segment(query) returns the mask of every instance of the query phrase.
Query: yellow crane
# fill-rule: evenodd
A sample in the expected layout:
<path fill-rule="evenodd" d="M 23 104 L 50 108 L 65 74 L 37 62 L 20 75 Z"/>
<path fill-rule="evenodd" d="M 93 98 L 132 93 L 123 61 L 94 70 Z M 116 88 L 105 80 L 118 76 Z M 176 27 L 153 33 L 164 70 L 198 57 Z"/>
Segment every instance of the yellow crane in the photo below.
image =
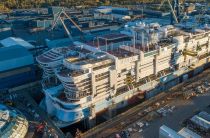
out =
<path fill-rule="evenodd" d="M 125 80 L 128 85 L 129 85 L 133 84 L 134 80 L 133 76 L 129 75 L 127 75 Z"/>
<path fill-rule="evenodd" d="M 198 55 L 198 52 L 196 51 L 192 51 L 185 49 L 184 48 L 183 55 L 193 56 L 194 57 Z"/>
<path fill-rule="evenodd" d="M 184 49 L 182 53 L 184 56 L 184 61 L 186 61 L 187 56 L 190 56 L 195 57 L 199 54 L 197 53 L 199 52 L 195 51 Z"/>

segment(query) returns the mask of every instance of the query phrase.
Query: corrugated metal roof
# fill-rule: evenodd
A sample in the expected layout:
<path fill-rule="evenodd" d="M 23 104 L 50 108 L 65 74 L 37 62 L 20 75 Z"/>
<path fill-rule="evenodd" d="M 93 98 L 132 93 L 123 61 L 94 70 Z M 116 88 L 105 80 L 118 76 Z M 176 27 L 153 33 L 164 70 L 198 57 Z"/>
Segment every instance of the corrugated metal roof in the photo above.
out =
<path fill-rule="evenodd" d="M 196 133 L 192 131 L 187 128 L 182 128 L 178 133 L 186 138 L 203 138 L 197 134 Z"/>
<path fill-rule="evenodd" d="M 1 40 L 0 43 L 5 47 L 10 47 L 15 45 L 19 45 L 24 47 L 28 49 L 32 49 L 35 47 L 26 41 L 20 38 L 12 37 L 8 37 L 8 38 Z"/>
<path fill-rule="evenodd" d="M 185 138 L 182 136 L 172 129 L 164 125 L 163 124 L 160 128 L 159 133 L 159 138 Z"/>
<path fill-rule="evenodd" d="M 3 71 L 12 69 L 33 64 L 34 62 L 33 56 L 32 55 L 26 48 L 19 46 L 14 46 L 10 47 L 4 47 L 0 48 L 0 72 Z"/>
<path fill-rule="evenodd" d="M 196 124 L 204 128 L 205 129 L 210 129 L 210 127 L 209 114 L 205 112 L 201 112 L 197 115 L 193 116 L 190 120 Z"/>

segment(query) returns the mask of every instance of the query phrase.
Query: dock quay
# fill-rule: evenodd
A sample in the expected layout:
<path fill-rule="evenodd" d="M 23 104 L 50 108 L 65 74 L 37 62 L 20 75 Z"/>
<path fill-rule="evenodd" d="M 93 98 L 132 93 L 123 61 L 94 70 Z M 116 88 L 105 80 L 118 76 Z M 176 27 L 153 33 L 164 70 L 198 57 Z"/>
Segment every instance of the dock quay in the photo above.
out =
<path fill-rule="evenodd" d="M 64 138 L 66 137 L 64 133 L 55 125 L 54 124 L 46 113 L 43 111 L 32 97 L 31 95 L 31 91 L 36 89 L 39 85 L 39 84 L 38 80 L 37 82 L 31 83 L 21 86 L 11 89 L 4 91 L 0 93 L 0 97 L 2 98 L 1 102 L 10 106 L 12 106 L 16 108 L 22 112 L 26 116 L 29 121 L 29 125 L 30 124 L 28 133 L 26 136 L 30 137 L 34 137 L 35 134 L 31 135 L 31 133 L 36 133 L 30 131 L 35 131 L 34 128 L 37 125 L 44 123 L 46 126 L 45 131 L 47 131 L 47 135 L 59 138 Z M 68 133 L 68 138 L 73 138 L 73 136 L 72 135 Z"/>
<path fill-rule="evenodd" d="M 182 92 L 183 88 L 189 86 L 199 86 L 201 82 L 208 78 L 209 77 L 210 69 L 207 69 L 207 70 L 200 74 L 176 86 L 165 92 L 163 92 L 152 98 L 130 109 L 123 113 L 118 115 L 111 119 L 93 128 L 82 134 L 81 133 L 81 137 L 86 138 L 93 138 L 110 137 L 114 137 L 114 135 L 122 130 L 127 127 L 134 122 L 140 119 L 140 118 L 144 118 L 147 114 L 155 110 L 157 110 L 157 108 L 161 108 L 159 106 L 157 107 L 153 106 L 157 103 L 161 103 L 162 101 L 166 101 L 160 106 L 164 106 L 167 103 L 171 102 L 171 97 L 173 100 L 174 96 L 175 96 Z"/>

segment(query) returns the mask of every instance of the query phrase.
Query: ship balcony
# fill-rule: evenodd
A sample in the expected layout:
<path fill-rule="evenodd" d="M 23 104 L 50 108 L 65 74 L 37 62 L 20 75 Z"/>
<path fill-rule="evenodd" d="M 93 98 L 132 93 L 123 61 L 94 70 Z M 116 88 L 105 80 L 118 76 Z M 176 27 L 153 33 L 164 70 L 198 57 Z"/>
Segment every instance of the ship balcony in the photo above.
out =
<path fill-rule="evenodd" d="M 62 123 L 59 124 L 61 124 L 60 128 L 61 127 L 67 122 L 71 123 L 70 124 L 78 121 L 79 120 L 83 119 L 84 117 L 84 115 L 82 111 L 82 107 L 81 109 L 69 110 L 62 107 L 58 105 L 56 105 L 53 107 L 55 112 L 51 115 L 54 115 L 56 118 L 57 119 L 60 121 L 63 121 Z M 64 124 L 63 122 L 65 122 Z"/>
<path fill-rule="evenodd" d="M 62 64 L 62 60 L 58 60 L 54 61 L 48 64 L 48 66 L 53 68 L 58 66 Z"/>
<path fill-rule="evenodd" d="M 79 102 L 81 98 L 80 98 L 78 93 L 80 92 L 68 92 L 65 90 L 56 97 L 61 101 L 65 103 L 72 103 Z"/>
<path fill-rule="evenodd" d="M 42 76 L 43 80 L 45 78 L 47 78 L 51 76 L 55 76 L 54 72 L 52 71 L 54 70 L 50 71 L 43 70 Z"/>
<path fill-rule="evenodd" d="M 43 78 L 41 82 L 42 86 L 42 87 L 45 93 L 45 90 L 55 87 L 58 87 L 56 86 L 62 87 L 60 86 L 58 85 L 61 85 L 60 81 L 54 76 L 50 75 L 52 76 L 50 76 Z"/>
<path fill-rule="evenodd" d="M 72 122 L 72 123 L 83 118 L 84 116 L 83 111 L 82 113 L 82 108 L 78 105 L 80 104 L 71 103 L 60 101 L 60 100 L 56 98 L 52 99 L 51 100 L 46 98 L 45 101 L 46 105 L 48 114 L 54 117 L 54 122 L 56 119 L 56 123 L 58 121 L 70 122 L 68 123 Z"/>
<path fill-rule="evenodd" d="M 68 90 L 75 91 L 73 92 L 79 91 L 79 88 L 75 86 L 69 86 L 69 84 L 64 82 L 62 83 L 65 89 Z"/>
<path fill-rule="evenodd" d="M 57 104 L 61 105 L 60 106 L 70 110 L 77 108 L 79 108 L 81 103 L 82 102 L 78 99 L 79 100 L 70 100 L 66 98 L 66 94 L 64 93 L 64 89 L 62 85 L 57 85 L 59 86 L 53 86 L 47 89 L 44 89 L 45 97 L 46 102 L 52 102 L 51 107 L 53 103 Z"/>
<path fill-rule="evenodd" d="M 112 66 L 108 64 L 109 65 L 103 65 L 96 67 L 93 68 L 93 70 L 95 73 L 95 75 L 97 75 L 108 71 L 112 69 Z"/>
<path fill-rule="evenodd" d="M 43 69 L 43 76 L 45 77 L 46 76 L 50 76 L 55 75 L 55 69 L 49 67 L 45 67 L 41 69 Z"/>
<path fill-rule="evenodd" d="M 199 56 L 198 59 L 200 60 L 205 59 L 209 57 L 210 57 L 210 53 L 206 53 L 204 54 Z"/>
<path fill-rule="evenodd" d="M 45 67 L 42 69 L 46 72 L 53 72 L 53 69 L 50 67 Z"/>
<path fill-rule="evenodd" d="M 44 65 L 49 63 L 53 61 L 55 59 L 47 57 L 46 57 L 43 55 L 39 55 L 41 56 L 36 57 L 36 61 L 39 63 Z"/>
<path fill-rule="evenodd" d="M 38 62 L 40 67 L 44 69 L 47 68 L 54 68 L 62 64 L 62 60 L 56 60 L 58 61 L 54 61 L 47 63 L 42 63 Z"/>
<path fill-rule="evenodd" d="M 78 60 L 78 62 L 70 62 L 66 59 L 64 59 L 63 62 L 63 64 L 66 68 L 74 70 L 82 70 L 86 69 L 90 67 L 89 65 L 81 64 L 80 65 Z M 81 63 L 83 63 L 82 60 Z"/>
<path fill-rule="evenodd" d="M 49 67 L 48 63 L 42 63 L 38 62 L 39 64 L 40 69 L 41 68 L 45 68 Z"/>
<path fill-rule="evenodd" d="M 61 68 L 56 70 L 56 74 L 59 79 L 64 82 L 69 82 L 82 80 L 88 78 L 89 70 L 88 71 L 84 70 L 86 71 L 82 70 L 73 70 L 63 67 L 65 68 Z"/>
<path fill-rule="evenodd" d="M 91 97 L 91 93 L 87 93 L 86 91 L 78 92 L 79 91 L 75 92 L 70 92 L 63 89 L 62 91 L 53 96 L 51 94 L 50 98 L 51 97 L 50 99 L 54 102 L 52 103 L 56 103 L 65 108 L 70 110 L 72 109 L 81 107 L 81 104 L 85 104 L 91 100 L 92 99 Z"/>
<path fill-rule="evenodd" d="M 157 50 L 152 50 L 154 51 L 144 52 L 144 57 L 148 57 L 156 55 L 158 52 Z"/>
<path fill-rule="evenodd" d="M 56 75 L 61 82 L 73 82 L 73 77 L 72 79 L 71 74 L 70 76 L 68 72 L 61 72 L 57 73 L 56 71 Z"/>

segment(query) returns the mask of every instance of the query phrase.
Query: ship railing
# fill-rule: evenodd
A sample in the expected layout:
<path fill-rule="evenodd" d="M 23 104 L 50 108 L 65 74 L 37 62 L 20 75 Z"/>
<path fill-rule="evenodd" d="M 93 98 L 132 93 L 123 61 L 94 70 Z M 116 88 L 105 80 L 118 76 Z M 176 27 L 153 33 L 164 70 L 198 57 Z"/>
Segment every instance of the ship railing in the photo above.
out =
<path fill-rule="evenodd" d="M 154 51 L 151 51 L 144 53 L 144 57 L 152 56 L 157 54 L 159 52 L 156 50 L 152 50 Z"/>
<path fill-rule="evenodd" d="M 100 46 L 100 49 L 106 51 L 110 50 L 111 51 L 124 46 L 128 46 L 132 45 L 132 42 L 130 41 L 125 41 L 121 42 L 113 43 L 106 45 L 108 46 L 104 45 L 106 46 Z"/>
<path fill-rule="evenodd" d="M 199 60 L 202 60 L 210 57 L 210 53 L 206 53 L 198 57 Z"/>
<path fill-rule="evenodd" d="M 147 90 L 155 87 L 158 83 L 156 80 L 152 80 L 152 81 L 146 83 L 138 87 L 142 90 Z"/>
<path fill-rule="evenodd" d="M 122 41 L 124 42 L 119 42 L 111 45 L 115 46 L 113 47 L 118 46 L 118 47 L 121 46 L 127 46 L 132 45 L 132 42 L 130 41 Z"/>
<path fill-rule="evenodd" d="M 80 67 L 79 66 L 81 65 L 76 65 L 71 63 L 68 62 L 70 61 L 64 60 L 63 63 L 63 65 L 69 69 L 76 68 L 80 69 Z"/>
<path fill-rule="evenodd" d="M 60 68 L 55 68 L 54 71 L 56 75 L 60 80 L 65 82 L 69 82 L 71 80 L 70 76 L 71 78 L 71 73 L 70 72 L 72 71 L 66 68 L 66 70 L 69 70 L 69 74 L 68 72 L 63 72 L 65 71 L 61 68 L 63 67 L 58 67 Z"/>
<path fill-rule="evenodd" d="M 208 36 L 208 33 L 201 33 L 203 34 L 198 34 L 193 36 L 194 39 L 197 40 Z"/>
<path fill-rule="evenodd" d="M 50 67 L 55 67 L 62 64 L 62 60 L 58 60 L 53 62 L 52 62 L 47 65 Z"/>
<path fill-rule="evenodd" d="M 41 82 L 42 88 L 45 89 L 56 86 L 60 85 L 59 81 L 57 79 L 54 75 L 50 76 L 49 76 L 42 79 Z"/>
<path fill-rule="evenodd" d="M 79 101 L 81 99 L 90 95 L 91 94 L 86 92 L 88 91 L 76 91 L 78 90 L 74 91 L 65 89 L 64 92 L 66 96 L 67 100 L 74 101 Z"/>
<path fill-rule="evenodd" d="M 175 47 L 175 44 L 170 44 L 172 45 L 167 46 L 167 49 L 171 49 Z"/>

